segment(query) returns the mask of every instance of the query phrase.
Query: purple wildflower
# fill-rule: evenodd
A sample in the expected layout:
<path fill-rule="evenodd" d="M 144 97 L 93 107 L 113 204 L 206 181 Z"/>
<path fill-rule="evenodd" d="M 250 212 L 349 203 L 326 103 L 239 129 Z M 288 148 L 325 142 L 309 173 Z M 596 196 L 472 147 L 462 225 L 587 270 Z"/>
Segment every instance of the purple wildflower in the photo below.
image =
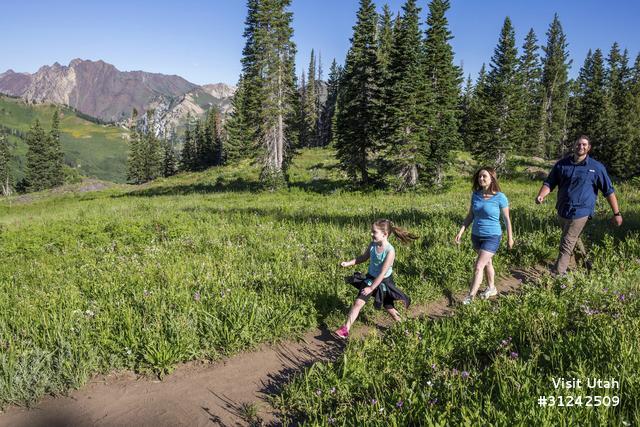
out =
<path fill-rule="evenodd" d="M 201 296 L 200 293 L 201 292 L 195 291 L 193 295 L 193 299 L 196 301 L 200 301 Z"/>
<path fill-rule="evenodd" d="M 466 379 L 469 378 L 470 375 L 468 371 L 463 371 L 461 375 L 462 377 L 462 378 Z"/>
<path fill-rule="evenodd" d="M 567 286 L 564 284 L 563 284 L 559 287 L 562 289 L 566 289 Z"/>
<path fill-rule="evenodd" d="M 618 298 L 621 301 L 625 301 L 625 296 L 624 294 L 620 294 Z"/>
<path fill-rule="evenodd" d="M 514 351 L 513 350 L 510 354 L 510 358 L 513 359 L 517 359 L 518 357 L 518 353 Z"/>
<path fill-rule="evenodd" d="M 336 388 L 334 387 L 333 386 L 330 390 L 330 393 L 333 394 L 336 392 Z"/>
<path fill-rule="evenodd" d="M 458 374 L 458 370 L 455 368 L 453 368 L 452 373 L 453 375 L 457 375 Z"/>
<path fill-rule="evenodd" d="M 436 370 L 436 364 L 432 364 L 431 367 L 433 370 Z"/>
<path fill-rule="evenodd" d="M 373 398 L 374 399 L 371 399 L 370 403 L 372 404 L 370 405 L 375 405 L 377 403 L 377 399 Z"/>
<path fill-rule="evenodd" d="M 316 390 L 316 395 L 320 396 L 322 393 L 323 392 L 319 389 Z"/>
<path fill-rule="evenodd" d="M 404 401 L 400 400 L 396 403 L 396 407 L 398 408 L 402 408 L 403 404 L 403 402 Z"/>
<path fill-rule="evenodd" d="M 331 417 L 328 418 L 328 423 L 330 424 L 334 424 L 336 420 L 335 418 Z"/>

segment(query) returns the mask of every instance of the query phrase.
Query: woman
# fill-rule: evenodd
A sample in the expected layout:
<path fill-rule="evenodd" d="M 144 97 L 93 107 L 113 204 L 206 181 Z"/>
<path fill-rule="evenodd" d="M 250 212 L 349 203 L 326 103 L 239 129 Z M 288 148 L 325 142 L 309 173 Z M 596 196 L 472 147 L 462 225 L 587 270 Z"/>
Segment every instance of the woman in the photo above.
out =
<path fill-rule="evenodd" d="M 492 258 L 499 248 L 502 235 L 500 219 L 501 212 L 506 225 L 509 250 L 513 247 L 514 242 L 507 198 L 500 190 L 495 170 L 485 166 L 475 173 L 473 179 L 471 203 L 468 213 L 454 241 L 459 244 L 463 234 L 469 225 L 473 222 L 472 237 L 471 235 L 473 247 L 478 255 L 475 264 L 474 276 L 468 296 L 463 300 L 464 305 L 471 303 L 476 296 L 484 274 L 487 280 L 487 288 L 481 295 L 484 299 L 498 294 L 495 285 L 495 273 L 492 263 Z"/>

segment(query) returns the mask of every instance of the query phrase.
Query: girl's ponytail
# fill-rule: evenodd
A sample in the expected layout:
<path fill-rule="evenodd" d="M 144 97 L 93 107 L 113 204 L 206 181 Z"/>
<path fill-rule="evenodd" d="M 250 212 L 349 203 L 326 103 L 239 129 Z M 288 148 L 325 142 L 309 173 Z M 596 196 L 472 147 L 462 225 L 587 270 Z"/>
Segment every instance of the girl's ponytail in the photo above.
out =
<path fill-rule="evenodd" d="M 408 243 L 418 238 L 417 236 L 409 232 L 405 229 L 401 227 L 394 225 L 393 222 L 387 219 L 379 219 L 374 222 L 374 226 L 380 229 L 388 234 L 393 234 L 403 243 Z"/>

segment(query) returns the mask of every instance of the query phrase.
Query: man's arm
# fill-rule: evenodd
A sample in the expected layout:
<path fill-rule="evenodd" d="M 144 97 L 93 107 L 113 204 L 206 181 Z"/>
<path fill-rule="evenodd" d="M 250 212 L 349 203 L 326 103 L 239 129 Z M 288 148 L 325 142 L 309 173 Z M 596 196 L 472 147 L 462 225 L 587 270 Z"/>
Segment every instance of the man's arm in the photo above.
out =
<path fill-rule="evenodd" d="M 615 225 L 620 226 L 621 226 L 623 221 L 622 216 L 620 213 L 617 198 L 614 192 L 605 197 L 606 198 L 612 210 L 614 215 L 612 219 L 612 221 Z"/>

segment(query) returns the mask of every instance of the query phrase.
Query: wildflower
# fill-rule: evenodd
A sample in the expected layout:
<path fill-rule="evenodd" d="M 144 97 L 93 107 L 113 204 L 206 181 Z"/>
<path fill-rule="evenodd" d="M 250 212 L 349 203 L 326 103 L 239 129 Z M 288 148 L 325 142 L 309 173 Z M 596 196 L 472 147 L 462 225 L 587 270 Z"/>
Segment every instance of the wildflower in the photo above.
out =
<path fill-rule="evenodd" d="M 197 290 L 193 295 L 193 299 L 196 301 L 200 301 L 201 296 L 199 292 Z"/>
<path fill-rule="evenodd" d="M 518 357 L 518 353 L 514 351 L 513 350 L 510 354 L 510 358 L 513 359 L 517 359 Z"/>
<path fill-rule="evenodd" d="M 455 368 L 453 368 L 452 373 L 453 375 L 457 375 L 458 374 L 458 370 Z"/>
<path fill-rule="evenodd" d="M 328 423 L 330 424 L 334 424 L 336 420 L 335 418 L 331 417 L 328 418 Z"/>
<path fill-rule="evenodd" d="M 334 387 L 333 386 L 330 390 L 330 393 L 333 394 L 336 392 L 336 388 Z"/>
<path fill-rule="evenodd" d="M 151 295 L 151 292 L 145 289 L 143 292 L 144 297 L 147 297 Z"/>
<path fill-rule="evenodd" d="M 95 313 L 91 310 L 86 310 L 85 313 L 86 316 L 89 317 L 94 317 Z"/>
<path fill-rule="evenodd" d="M 398 408 L 402 408 L 403 404 L 403 402 L 404 401 L 400 400 L 396 403 L 396 407 Z"/>
<path fill-rule="evenodd" d="M 384 409 L 386 408 L 382 407 L 379 409 L 379 413 L 382 413 L 386 410 Z"/>
<path fill-rule="evenodd" d="M 431 400 L 430 399 L 428 403 L 432 406 L 438 403 L 438 399 L 436 398 L 435 398 Z"/>
<path fill-rule="evenodd" d="M 319 389 L 316 390 L 316 395 L 320 396 L 322 393 L 323 392 Z"/>
<path fill-rule="evenodd" d="M 433 384 L 431 381 L 427 381 L 427 383 L 426 384 L 431 387 Z"/>
<path fill-rule="evenodd" d="M 559 287 L 562 289 L 566 289 L 567 286 L 564 284 L 563 284 Z"/>
<path fill-rule="evenodd" d="M 621 301 L 625 301 L 625 296 L 624 294 L 620 294 L 618 298 Z"/>
<path fill-rule="evenodd" d="M 377 403 L 377 399 L 373 398 L 374 399 L 371 399 L 370 403 L 372 404 L 370 405 L 375 405 Z"/>
<path fill-rule="evenodd" d="M 463 371 L 461 375 L 463 379 L 465 379 L 469 378 L 470 375 L 469 372 L 465 371 Z"/>
<path fill-rule="evenodd" d="M 433 370 L 436 370 L 436 365 L 434 364 L 432 364 L 431 367 Z"/>

